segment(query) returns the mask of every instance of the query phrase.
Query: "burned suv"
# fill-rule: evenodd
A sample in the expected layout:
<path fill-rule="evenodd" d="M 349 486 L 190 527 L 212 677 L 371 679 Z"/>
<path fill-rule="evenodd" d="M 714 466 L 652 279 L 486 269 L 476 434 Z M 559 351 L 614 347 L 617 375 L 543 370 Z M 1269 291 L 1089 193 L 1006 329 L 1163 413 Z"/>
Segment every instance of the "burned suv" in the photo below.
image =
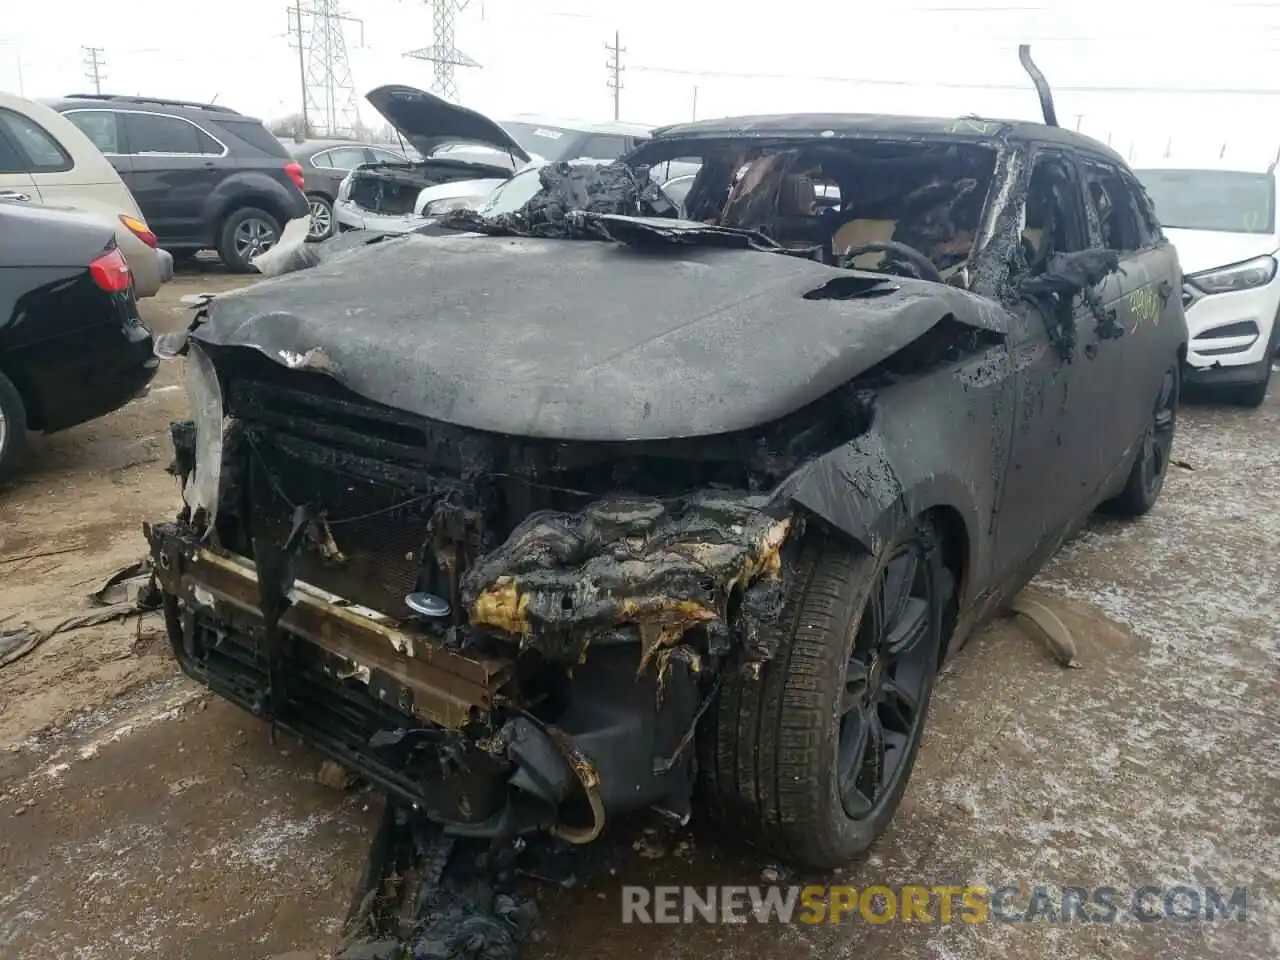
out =
<path fill-rule="evenodd" d="M 788 860 L 821 867 L 846 862 L 884 831 L 909 780 L 938 666 L 1005 604 L 1096 506 L 1141 515 L 1156 502 L 1170 457 L 1186 337 L 1177 260 L 1124 161 L 1102 145 L 1051 123 L 1044 124 L 867 116 L 773 116 L 667 127 L 619 164 L 589 172 L 551 164 L 541 172 L 543 189 L 519 211 L 468 219 L 459 235 L 382 238 L 208 304 L 188 334 L 186 368 L 194 421 L 173 428 L 186 505 L 179 519 L 147 528 L 176 653 L 187 673 L 231 700 L 304 738 L 458 836 L 504 837 L 540 830 L 585 844 L 616 814 L 651 806 L 683 821 L 696 806 Z M 681 219 L 646 171 L 677 157 L 701 162 Z"/>

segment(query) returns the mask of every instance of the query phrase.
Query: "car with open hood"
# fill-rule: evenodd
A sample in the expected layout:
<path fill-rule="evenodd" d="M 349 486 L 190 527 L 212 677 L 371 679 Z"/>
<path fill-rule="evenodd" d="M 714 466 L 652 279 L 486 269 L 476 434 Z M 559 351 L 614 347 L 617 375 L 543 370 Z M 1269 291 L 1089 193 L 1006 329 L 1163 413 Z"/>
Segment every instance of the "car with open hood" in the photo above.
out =
<path fill-rule="evenodd" d="M 589 123 L 524 117 L 498 123 L 481 114 L 412 87 L 393 85 L 373 89 L 366 98 L 423 158 L 405 163 L 385 162 L 360 165 L 340 183 L 334 209 L 339 230 L 365 229 L 389 233 L 406 233 L 453 210 L 479 205 L 494 188 L 531 162 L 558 162 L 582 158 L 614 160 L 648 137 L 649 128 L 618 122 Z"/>
<path fill-rule="evenodd" d="M 1264 402 L 1272 374 L 1273 359 L 1280 345 L 1280 221 L 1277 217 L 1277 175 L 1274 163 L 1252 167 L 1220 159 L 1216 162 L 1196 164 L 1174 161 L 1135 171 L 1150 196 L 1186 273 L 1181 293 L 1191 337 L 1184 374 L 1188 383 L 1236 399 L 1245 406 L 1258 407 Z"/>
<path fill-rule="evenodd" d="M 1170 459 L 1186 335 L 1177 258 L 1124 159 L 1097 141 L 1058 126 L 1044 89 L 1046 123 L 837 114 L 743 117 L 666 127 L 617 164 L 544 164 L 539 189 L 520 209 L 445 218 L 456 235 L 359 238 L 314 264 L 206 304 L 185 337 L 191 420 L 172 428 L 185 505 L 179 518 L 147 526 L 174 650 L 185 672 L 223 696 L 299 735 L 456 836 L 505 838 L 536 831 L 587 844 L 618 814 L 650 807 L 683 822 L 697 809 L 786 860 L 823 868 L 847 862 L 883 833 L 907 787 L 939 666 L 1019 590 L 1097 506 L 1136 516 L 1156 504 Z M 670 159 L 695 160 L 698 172 L 679 210 L 648 172 Z M 1113 233 L 1101 233 L 1094 183 L 1113 199 Z"/>

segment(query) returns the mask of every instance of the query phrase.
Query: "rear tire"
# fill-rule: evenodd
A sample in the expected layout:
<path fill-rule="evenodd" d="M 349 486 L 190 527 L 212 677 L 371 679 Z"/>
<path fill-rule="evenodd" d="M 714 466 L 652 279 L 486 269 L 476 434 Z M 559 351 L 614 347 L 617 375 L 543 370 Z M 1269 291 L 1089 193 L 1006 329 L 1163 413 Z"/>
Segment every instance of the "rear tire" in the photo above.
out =
<path fill-rule="evenodd" d="M 256 272 L 251 260 L 275 245 L 281 237 L 281 227 L 277 219 L 269 213 L 259 208 L 245 207 L 234 211 L 226 219 L 221 229 L 218 250 L 221 260 L 228 269 L 238 273 L 249 273 Z"/>
<path fill-rule="evenodd" d="M 307 238 L 308 242 L 321 242 L 333 236 L 336 226 L 332 202 L 322 194 L 311 194 L 307 197 L 311 212 L 311 227 Z"/>
<path fill-rule="evenodd" d="M 1135 518 L 1144 515 L 1152 509 L 1161 492 L 1170 461 L 1176 426 L 1176 418 L 1181 382 L 1181 366 L 1176 360 L 1163 376 L 1151 418 L 1144 429 L 1131 471 L 1122 492 L 1107 505 L 1114 514 Z"/>
<path fill-rule="evenodd" d="M 27 443 L 28 434 L 26 410 L 21 397 L 12 383 L 4 374 L 0 372 L 0 482 L 8 479 L 15 470 Z"/>
<path fill-rule="evenodd" d="M 815 529 L 805 536 L 777 625 L 777 651 L 755 677 L 744 673 L 745 653 L 726 665 L 720 692 L 700 736 L 700 769 L 710 808 L 726 829 L 794 864 L 823 870 L 845 864 L 870 847 L 888 826 L 904 792 L 918 751 L 940 654 L 944 570 L 934 531 L 928 523 L 917 521 L 906 528 L 882 560 L 834 534 Z M 900 598 L 904 622 L 925 618 L 903 636 L 915 637 L 898 657 L 881 641 L 893 633 L 876 625 L 896 618 L 878 615 L 885 596 Z M 896 692 L 899 685 L 912 687 L 914 710 Z M 885 587 L 885 583 L 909 580 L 907 595 Z M 908 575 L 898 552 L 914 558 Z"/>

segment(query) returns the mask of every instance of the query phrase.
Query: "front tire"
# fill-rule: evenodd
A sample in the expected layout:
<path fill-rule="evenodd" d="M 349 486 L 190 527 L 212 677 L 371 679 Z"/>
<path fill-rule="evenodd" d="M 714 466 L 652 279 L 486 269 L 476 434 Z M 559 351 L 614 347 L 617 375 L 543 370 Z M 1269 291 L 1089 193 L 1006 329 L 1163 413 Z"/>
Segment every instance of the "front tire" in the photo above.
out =
<path fill-rule="evenodd" d="M 881 560 L 830 532 L 812 532 L 805 537 L 779 620 L 777 651 L 756 677 L 742 672 L 743 661 L 727 664 L 721 691 L 703 732 L 701 769 L 712 809 L 725 828 L 788 861 L 820 870 L 846 864 L 873 844 L 889 825 L 905 790 L 919 747 L 941 649 L 944 570 L 933 527 L 919 520 L 906 528 Z"/>
<path fill-rule="evenodd" d="M 1181 378 L 1181 366 L 1176 360 L 1163 376 L 1151 418 L 1144 430 L 1136 457 L 1123 491 L 1108 505 L 1115 514 L 1135 518 L 1146 514 L 1152 509 L 1160 495 L 1170 461 L 1175 433 Z"/>
<path fill-rule="evenodd" d="M 27 442 L 28 430 L 25 406 L 20 395 L 14 385 L 4 374 L 0 372 L 0 481 L 6 480 L 15 470 Z"/>
<path fill-rule="evenodd" d="M 1271 377 L 1273 361 L 1269 355 L 1265 362 L 1265 371 L 1263 379 L 1259 382 L 1237 388 L 1235 395 L 1236 402 L 1243 407 L 1254 409 L 1261 407 L 1265 401 Z"/>
<path fill-rule="evenodd" d="M 255 273 L 251 260 L 274 246 L 282 236 L 279 222 L 269 213 L 258 208 L 244 207 L 235 211 L 228 216 L 221 230 L 218 251 L 221 260 L 228 269 L 238 273 Z"/>

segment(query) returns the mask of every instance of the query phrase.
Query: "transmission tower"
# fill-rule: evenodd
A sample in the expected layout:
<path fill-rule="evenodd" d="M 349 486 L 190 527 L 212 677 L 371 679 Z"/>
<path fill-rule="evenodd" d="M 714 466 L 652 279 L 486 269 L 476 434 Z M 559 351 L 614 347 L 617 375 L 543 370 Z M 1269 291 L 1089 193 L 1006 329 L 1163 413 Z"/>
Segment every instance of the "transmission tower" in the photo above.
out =
<path fill-rule="evenodd" d="M 479 67 L 480 63 L 456 48 L 455 31 L 457 16 L 468 6 L 469 0 L 432 0 L 433 24 L 433 45 L 408 52 L 404 56 L 433 63 L 434 67 L 433 91 L 442 98 L 451 102 L 457 102 L 458 96 L 454 73 L 456 67 Z"/>
<path fill-rule="evenodd" d="M 300 0 L 296 0 L 290 8 L 290 34 L 295 37 L 300 54 L 304 117 L 315 133 L 330 136 L 353 134 L 360 120 L 348 58 L 344 23 L 359 24 L 363 46 L 363 21 L 341 13 L 338 0 L 310 0 L 310 5 L 304 7 Z"/>
<path fill-rule="evenodd" d="M 85 56 L 84 61 L 86 68 L 86 77 L 93 83 L 96 94 L 101 94 L 101 81 L 107 78 L 104 72 L 105 63 L 101 58 L 104 48 L 84 46 Z"/>

